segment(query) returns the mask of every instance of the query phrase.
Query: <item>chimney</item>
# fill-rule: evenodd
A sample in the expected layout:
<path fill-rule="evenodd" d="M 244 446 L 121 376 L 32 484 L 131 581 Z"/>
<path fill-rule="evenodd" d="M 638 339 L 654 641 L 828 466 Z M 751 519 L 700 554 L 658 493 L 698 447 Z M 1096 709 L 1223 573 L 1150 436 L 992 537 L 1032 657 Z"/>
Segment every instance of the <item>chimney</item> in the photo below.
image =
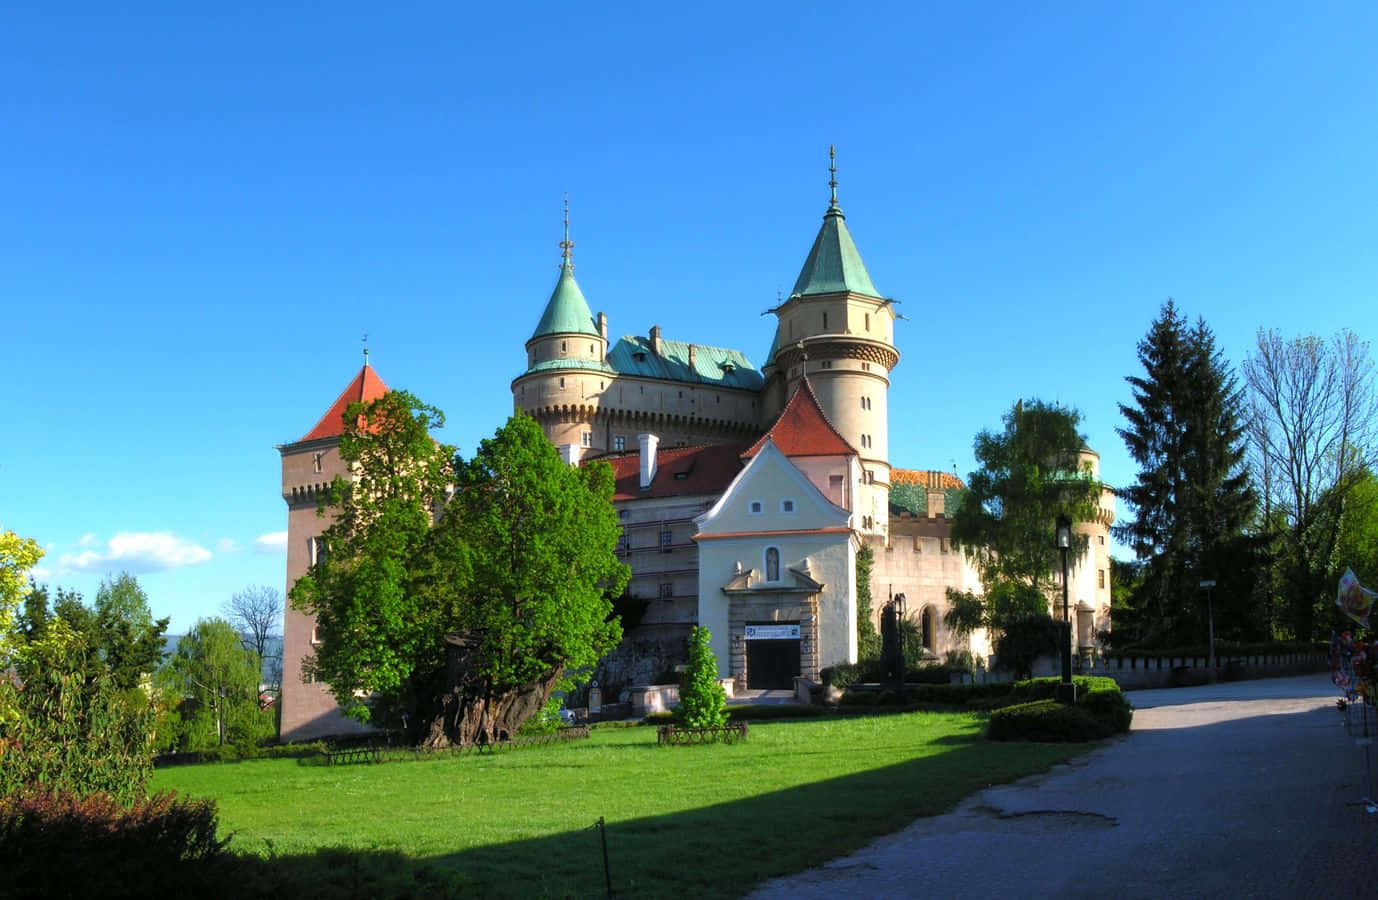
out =
<path fill-rule="evenodd" d="M 608 320 L 605 313 L 599 312 L 596 317 L 597 321 L 597 329 L 601 337 L 606 341 L 608 336 Z"/>
<path fill-rule="evenodd" d="M 649 489 L 655 476 L 657 468 L 656 456 L 659 438 L 655 434 L 643 433 L 638 436 L 640 455 L 640 489 L 645 490 Z M 659 329 L 652 329 L 654 334 Z"/>
<path fill-rule="evenodd" d="M 652 352 L 658 356 L 662 355 L 661 327 L 657 325 L 653 325 L 650 330 L 649 341 Z"/>
<path fill-rule="evenodd" d="M 941 490 L 935 490 L 930 488 L 927 492 L 927 512 L 929 518 L 940 517 L 945 517 L 945 492 Z"/>
<path fill-rule="evenodd" d="M 578 464 L 579 460 L 579 448 L 572 443 L 558 445 L 557 448 L 562 459 L 565 463 L 572 466 Z"/>

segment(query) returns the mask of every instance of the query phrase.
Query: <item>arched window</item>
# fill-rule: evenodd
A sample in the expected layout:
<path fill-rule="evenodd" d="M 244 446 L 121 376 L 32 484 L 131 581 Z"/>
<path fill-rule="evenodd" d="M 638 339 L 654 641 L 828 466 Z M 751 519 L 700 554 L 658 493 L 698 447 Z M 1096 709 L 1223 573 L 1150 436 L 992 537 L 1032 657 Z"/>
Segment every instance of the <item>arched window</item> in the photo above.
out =
<path fill-rule="evenodd" d="M 935 635 L 935 618 L 933 608 L 930 606 L 923 609 L 921 617 L 921 639 L 923 647 L 930 652 L 936 652 Z"/>
<path fill-rule="evenodd" d="M 768 547 L 765 552 L 765 581 L 771 583 L 780 581 L 780 552 L 778 548 L 774 547 Z"/>

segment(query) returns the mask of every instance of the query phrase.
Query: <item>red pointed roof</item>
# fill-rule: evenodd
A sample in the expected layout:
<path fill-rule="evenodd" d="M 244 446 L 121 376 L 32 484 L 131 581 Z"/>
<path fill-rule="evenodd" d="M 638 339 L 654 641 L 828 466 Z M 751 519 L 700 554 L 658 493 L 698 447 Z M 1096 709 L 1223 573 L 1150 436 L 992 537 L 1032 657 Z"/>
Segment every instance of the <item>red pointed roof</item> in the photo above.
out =
<path fill-rule="evenodd" d="M 648 490 L 640 490 L 640 454 L 635 452 L 620 456 L 603 458 L 613 467 L 615 479 L 614 501 L 675 496 L 720 495 L 742 468 L 741 457 L 743 444 L 729 444 L 660 449 L 656 457 L 656 473 Z"/>
<path fill-rule="evenodd" d="M 768 437 L 787 457 L 860 455 L 833 426 L 822 411 L 807 377 L 797 387 L 777 419 L 767 432 L 743 454 L 743 458 L 750 458 L 759 452 Z"/>
<path fill-rule="evenodd" d="M 383 396 L 389 390 L 367 361 L 359 372 L 317 424 L 302 438 L 301 442 L 341 436 L 344 430 L 343 421 L 345 410 L 352 402 L 370 402 Z"/>

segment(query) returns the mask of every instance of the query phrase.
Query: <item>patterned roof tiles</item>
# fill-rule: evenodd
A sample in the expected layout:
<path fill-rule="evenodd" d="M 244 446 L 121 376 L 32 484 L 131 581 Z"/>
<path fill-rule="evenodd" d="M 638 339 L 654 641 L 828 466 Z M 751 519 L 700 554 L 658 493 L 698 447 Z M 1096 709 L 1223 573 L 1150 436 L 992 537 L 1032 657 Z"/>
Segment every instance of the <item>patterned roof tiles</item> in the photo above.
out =
<path fill-rule="evenodd" d="M 797 387 L 777 419 L 767 432 L 742 455 L 747 459 L 757 454 L 768 438 L 786 455 L 790 457 L 811 456 L 836 456 L 859 455 L 856 450 L 834 427 L 823 412 L 807 378 L 804 378 Z"/>
<path fill-rule="evenodd" d="M 352 402 L 370 402 L 379 398 L 388 392 L 388 388 L 370 365 L 366 362 L 359 372 L 317 424 L 299 442 L 342 436 L 344 429 L 343 420 L 346 409 Z"/>

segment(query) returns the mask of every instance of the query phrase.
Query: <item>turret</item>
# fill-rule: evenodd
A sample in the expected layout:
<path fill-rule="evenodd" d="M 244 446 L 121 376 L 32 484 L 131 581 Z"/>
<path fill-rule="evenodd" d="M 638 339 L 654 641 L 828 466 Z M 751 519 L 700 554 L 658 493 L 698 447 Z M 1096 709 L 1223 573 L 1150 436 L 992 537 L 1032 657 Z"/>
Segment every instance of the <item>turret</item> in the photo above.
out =
<path fill-rule="evenodd" d="M 575 278 L 569 227 L 568 201 L 566 197 L 564 223 L 564 238 L 560 243 L 562 258 L 558 279 L 537 326 L 526 343 L 528 370 L 512 382 L 514 408 L 526 411 L 540 422 L 551 441 L 558 447 L 573 448 L 569 455 L 579 458 L 591 451 L 607 450 L 605 437 L 589 424 L 589 413 L 596 408 L 613 372 L 606 362 L 608 345 L 606 316 L 601 313 L 595 318 Z"/>
<path fill-rule="evenodd" d="M 884 298 L 873 285 L 837 201 L 835 150 L 830 148 L 830 202 L 818 233 L 789 297 L 774 310 L 778 318 L 777 332 L 766 366 L 771 383 L 766 398 L 788 397 L 806 374 L 821 406 L 833 426 L 859 452 L 863 475 L 863 494 L 859 512 L 862 530 L 882 535 L 888 528 L 889 456 L 888 451 L 888 375 L 900 358 L 894 344 L 894 301 Z"/>

